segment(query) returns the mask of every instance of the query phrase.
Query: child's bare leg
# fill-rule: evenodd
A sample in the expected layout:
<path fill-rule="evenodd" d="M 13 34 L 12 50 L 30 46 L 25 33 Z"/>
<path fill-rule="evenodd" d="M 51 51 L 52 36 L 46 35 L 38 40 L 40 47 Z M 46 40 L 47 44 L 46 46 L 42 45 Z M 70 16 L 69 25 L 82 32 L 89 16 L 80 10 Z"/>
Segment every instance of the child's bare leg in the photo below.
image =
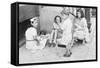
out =
<path fill-rule="evenodd" d="M 48 42 L 52 43 L 54 31 L 53 29 L 50 36 L 50 41 Z"/>
<path fill-rule="evenodd" d="M 54 38 L 53 42 L 56 43 L 57 34 L 57 30 L 56 31 L 55 29 Z"/>
<path fill-rule="evenodd" d="M 70 41 L 70 44 L 69 42 L 67 46 L 66 44 L 66 51 L 64 55 L 64 57 L 70 57 L 72 53 L 71 51 L 72 43 Z"/>

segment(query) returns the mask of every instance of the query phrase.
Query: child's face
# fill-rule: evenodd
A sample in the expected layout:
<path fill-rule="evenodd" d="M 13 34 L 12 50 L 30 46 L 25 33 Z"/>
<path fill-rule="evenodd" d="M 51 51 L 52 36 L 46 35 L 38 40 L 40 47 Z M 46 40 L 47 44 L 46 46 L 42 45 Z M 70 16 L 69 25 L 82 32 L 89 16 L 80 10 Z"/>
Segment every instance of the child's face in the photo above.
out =
<path fill-rule="evenodd" d="M 81 13 L 79 12 L 77 12 L 78 19 L 79 18 L 81 17 Z"/>
<path fill-rule="evenodd" d="M 37 16 L 35 19 L 34 17 L 31 21 L 32 26 L 37 27 L 39 22 L 39 18 Z"/>
<path fill-rule="evenodd" d="M 58 16 L 56 19 L 57 24 L 58 23 L 60 23 L 60 18 Z"/>
<path fill-rule="evenodd" d="M 36 27 L 38 26 L 38 22 L 34 22 L 33 26 Z"/>

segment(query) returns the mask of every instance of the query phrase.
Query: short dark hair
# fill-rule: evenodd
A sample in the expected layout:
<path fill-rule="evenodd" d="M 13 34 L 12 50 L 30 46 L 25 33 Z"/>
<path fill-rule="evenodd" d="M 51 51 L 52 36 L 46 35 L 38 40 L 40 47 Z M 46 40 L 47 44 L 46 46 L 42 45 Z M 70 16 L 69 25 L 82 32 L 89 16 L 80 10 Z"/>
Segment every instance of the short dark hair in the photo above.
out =
<path fill-rule="evenodd" d="M 59 21 L 62 22 L 62 18 L 58 15 L 56 17 L 55 15 L 54 22 L 57 23 L 56 19 L 57 17 L 61 20 Z"/>
<path fill-rule="evenodd" d="M 82 9 L 78 9 L 77 12 L 80 12 L 81 16 L 81 18 L 85 17 L 84 13 Z"/>

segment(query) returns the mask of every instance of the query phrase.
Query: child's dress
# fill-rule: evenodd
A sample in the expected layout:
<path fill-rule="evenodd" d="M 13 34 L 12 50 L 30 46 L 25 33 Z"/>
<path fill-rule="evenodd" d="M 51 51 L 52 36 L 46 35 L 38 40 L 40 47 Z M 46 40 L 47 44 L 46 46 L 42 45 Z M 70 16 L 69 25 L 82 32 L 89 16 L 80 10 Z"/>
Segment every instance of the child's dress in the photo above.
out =
<path fill-rule="evenodd" d="M 40 50 L 44 48 L 47 40 L 47 38 L 43 38 L 42 36 L 38 36 L 37 34 L 37 30 L 33 27 L 31 27 L 27 29 L 25 34 L 26 40 L 26 48 L 29 49 L 33 50 L 34 51 Z M 45 37 L 45 36 L 44 35 L 44 37 Z"/>
<path fill-rule="evenodd" d="M 66 45 L 67 48 L 70 49 L 71 45 L 70 46 L 72 39 L 72 25 L 73 27 L 72 20 L 69 18 L 71 17 L 68 18 L 62 22 L 62 24 L 60 26 L 63 31 L 62 36 L 62 38 L 57 40 L 59 43 L 60 44 Z"/>
<path fill-rule="evenodd" d="M 35 39 L 37 38 L 35 38 L 37 35 L 37 30 L 33 27 L 31 27 L 27 29 L 25 33 L 26 41 L 26 48 L 29 49 L 37 49 L 37 41 Z"/>
<path fill-rule="evenodd" d="M 88 42 L 90 40 L 89 37 L 89 31 L 88 33 L 87 23 L 85 18 L 83 18 L 79 21 L 77 21 L 79 22 L 75 24 L 77 24 L 76 32 L 75 30 L 74 37 L 80 38 L 78 39 L 84 39 Z"/>

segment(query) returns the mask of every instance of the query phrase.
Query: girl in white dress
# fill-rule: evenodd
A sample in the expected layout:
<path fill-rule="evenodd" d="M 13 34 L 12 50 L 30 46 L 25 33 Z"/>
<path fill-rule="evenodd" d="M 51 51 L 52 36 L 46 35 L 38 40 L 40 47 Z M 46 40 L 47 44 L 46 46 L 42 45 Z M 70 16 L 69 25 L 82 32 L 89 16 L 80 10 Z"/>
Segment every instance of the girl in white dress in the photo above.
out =
<path fill-rule="evenodd" d="M 84 16 L 84 14 L 82 10 L 80 8 L 78 11 L 77 9 L 77 14 L 78 18 L 76 19 L 77 21 L 75 24 L 76 27 L 74 31 L 75 31 L 73 36 L 79 39 L 83 40 L 87 42 L 89 42 L 90 38 L 89 40 L 89 33 L 87 25 L 87 22 Z M 84 43 L 84 42 L 83 41 L 83 43 Z"/>
<path fill-rule="evenodd" d="M 63 55 L 66 57 L 68 57 L 72 54 L 70 49 L 71 49 L 72 36 L 72 32 L 73 22 L 72 24 L 73 20 L 73 19 L 70 13 L 68 12 L 63 12 L 62 15 L 63 20 L 61 25 L 60 26 L 63 31 L 62 36 L 62 38 L 60 39 L 58 39 L 59 44 L 65 45 L 66 47 L 66 53 Z"/>
<path fill-rule="evenodd" d="M 39 36 L 37 34 L 37 29 L 36 29 L 38 25 L 39 21 L 39 18 L 37 17 L 33 17 L 35 18 L 30 19 L 32 27 L 30 27 L 26 30 L 25 34 L 26 40 L 26 48 L 28 49 L 35 50 L 40 48 L 36 46 L 39 45 Z"/>

